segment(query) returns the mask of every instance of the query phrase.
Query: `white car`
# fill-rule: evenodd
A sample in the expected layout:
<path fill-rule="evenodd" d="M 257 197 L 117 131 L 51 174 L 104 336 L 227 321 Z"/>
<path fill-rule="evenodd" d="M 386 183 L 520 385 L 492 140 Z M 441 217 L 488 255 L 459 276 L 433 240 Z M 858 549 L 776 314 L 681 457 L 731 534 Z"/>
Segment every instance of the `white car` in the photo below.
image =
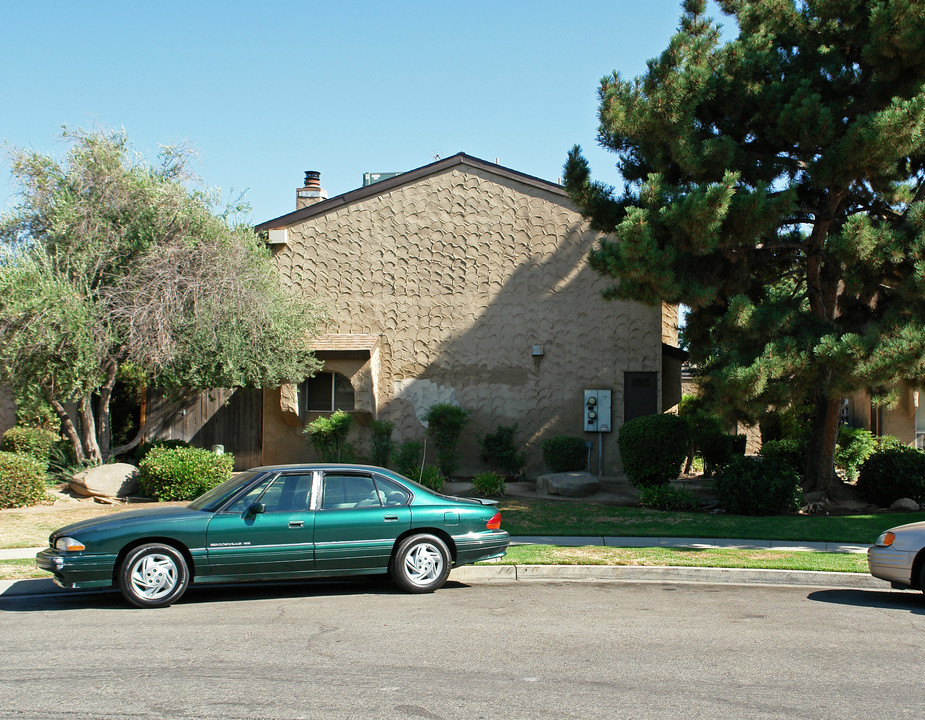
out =
<path fill-rule="evenodd" d="M 894 588 L 903 589 L 917 589 L 925 591 L 925 521 L 894 527 L 884 532 L 868 550 L 868 562 L 870 573 L 875 577 L 889 581 Z"/>

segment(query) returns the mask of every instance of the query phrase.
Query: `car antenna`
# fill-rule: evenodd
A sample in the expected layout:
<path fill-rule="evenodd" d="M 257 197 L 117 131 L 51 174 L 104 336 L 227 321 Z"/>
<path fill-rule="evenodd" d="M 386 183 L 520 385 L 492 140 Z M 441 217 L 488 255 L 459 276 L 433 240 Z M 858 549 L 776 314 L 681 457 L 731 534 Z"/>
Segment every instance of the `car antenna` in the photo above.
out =
<path fill-rule="evenodd" d="M 425 434 L 424 443 L 424 447 L 422 455 L 422 462 L 420 471 L 419 476 L 419 482 L 423 482 L 423 472 L 426 459 L 426 451 L 427 439 Z"/>

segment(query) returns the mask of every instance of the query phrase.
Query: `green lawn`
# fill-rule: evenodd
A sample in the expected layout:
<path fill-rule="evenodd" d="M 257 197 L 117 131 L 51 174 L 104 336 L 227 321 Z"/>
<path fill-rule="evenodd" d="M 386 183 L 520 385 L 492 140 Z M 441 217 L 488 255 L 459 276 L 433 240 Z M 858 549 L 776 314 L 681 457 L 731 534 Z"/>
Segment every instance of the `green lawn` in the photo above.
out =
<path fill-rule="evenodd" d="M 750 517 L 719 514 L 666 512 L 589 503 L 508 498 L 500 501 L 503 528 L 513 535 L 672 537 L 769 539 L 870 544 L 885 530 L 896 525 L 925 520 L 925 512 L 909 513 L 885 513 L 849 516 L 788 516 Z"/>
<path fill-rule="evenodd" d="M 511 546 L 505 557 L 490 563 L 509 565 L 621 565 L 703 567 L 798 570 L 867 573 L 868 568 L 865 554 L 825 553 L 798 551 L 706 549 L 584 547 L 563 547 L 551 545 Z"/>

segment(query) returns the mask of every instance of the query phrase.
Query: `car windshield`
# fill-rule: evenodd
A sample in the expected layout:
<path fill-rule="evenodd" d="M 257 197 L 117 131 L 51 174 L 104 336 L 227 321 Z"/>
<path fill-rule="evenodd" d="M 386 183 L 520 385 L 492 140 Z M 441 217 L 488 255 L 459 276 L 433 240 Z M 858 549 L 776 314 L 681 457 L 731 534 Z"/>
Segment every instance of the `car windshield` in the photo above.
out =
<path fill-rule="evenodd" d="M 232 478 L 213 488 L 191 502 L 187 507 L 193 510 L 215 511 L 225 503 L 230 497 L 256 477 L 258 473 L 250 472 L 236 473 Z"/>

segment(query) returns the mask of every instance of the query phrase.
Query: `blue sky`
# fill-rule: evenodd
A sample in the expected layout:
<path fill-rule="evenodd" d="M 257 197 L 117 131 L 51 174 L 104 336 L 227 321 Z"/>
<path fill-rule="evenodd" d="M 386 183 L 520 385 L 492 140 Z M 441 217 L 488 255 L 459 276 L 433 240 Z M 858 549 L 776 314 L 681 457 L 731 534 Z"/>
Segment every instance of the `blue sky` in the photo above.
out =
<path fill-rule="evenodd" d="M 188 143 L 200 153 L 195 169 L 207 184 L 228 193 L 245 191 L 255 224 L 291 211 L 305 170 L 320 170 L 323 186 L 331 196 L 359 187 L 364 172 L 406 171 L 462 151 L 555 182 L 571 145 L 582 144 L 596 177 L 616 184 L 615 157 L 596 146 L 598 79 L 616 69 L 630 77 L 644 72 L 645 60 L 661 52 L 678 25 L 680 0 L 549 0 L 341 2 L 210 2 L 22 2 L 0 1 L 0 138 L 8 145 L 64 155 L 60 126 L 125 130 L 136 149 L 153 158 L 160 143 Z M 15 199 L 7 146 L 0 161 L 0 209 L 8 210 Z"/>

